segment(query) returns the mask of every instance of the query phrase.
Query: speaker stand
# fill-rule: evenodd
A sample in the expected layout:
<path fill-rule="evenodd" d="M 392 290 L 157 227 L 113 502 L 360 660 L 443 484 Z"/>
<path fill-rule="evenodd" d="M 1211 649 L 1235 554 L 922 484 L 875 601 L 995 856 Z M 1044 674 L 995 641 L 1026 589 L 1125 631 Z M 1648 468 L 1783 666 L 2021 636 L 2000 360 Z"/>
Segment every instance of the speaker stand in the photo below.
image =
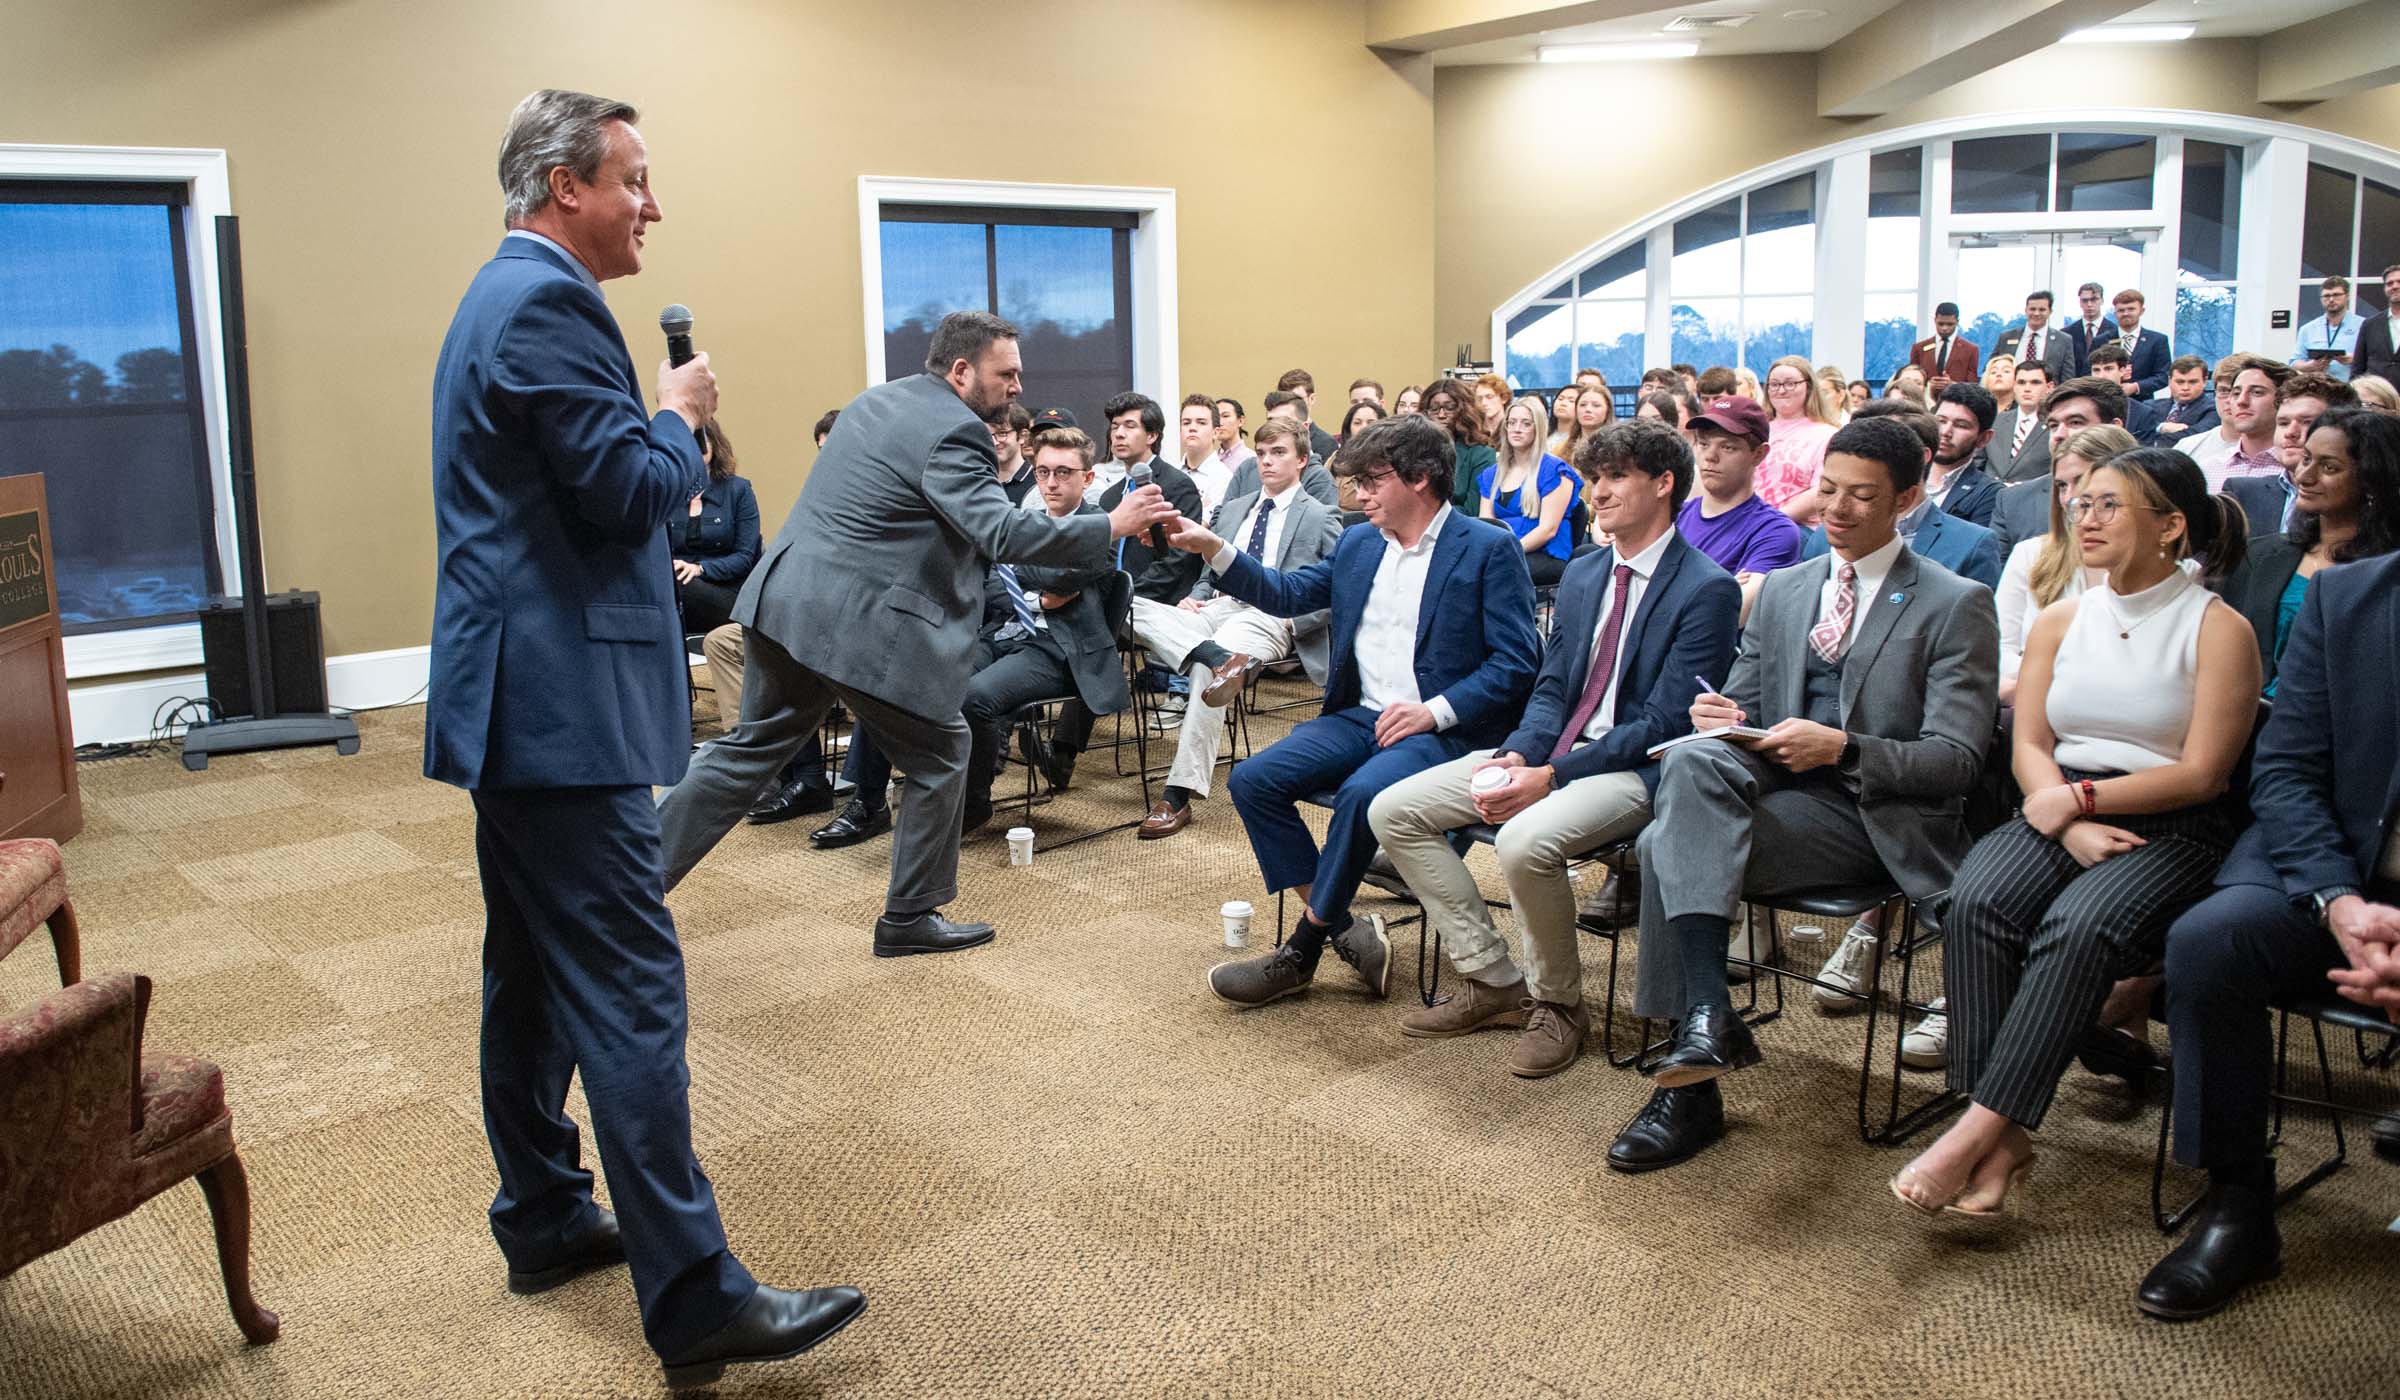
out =
<path fill-rule="evenodd" d="M 182 739 L 181 757 L 184 768 L 193 771 L 206 770 L 210 756 L 307 746 L 333 744 L 338 755 L 353 755 L 360 749 L 358 729 L 350 717 L 325 714 L 297 714 L 265 718 L 247 718 L 191 725 Z"/>

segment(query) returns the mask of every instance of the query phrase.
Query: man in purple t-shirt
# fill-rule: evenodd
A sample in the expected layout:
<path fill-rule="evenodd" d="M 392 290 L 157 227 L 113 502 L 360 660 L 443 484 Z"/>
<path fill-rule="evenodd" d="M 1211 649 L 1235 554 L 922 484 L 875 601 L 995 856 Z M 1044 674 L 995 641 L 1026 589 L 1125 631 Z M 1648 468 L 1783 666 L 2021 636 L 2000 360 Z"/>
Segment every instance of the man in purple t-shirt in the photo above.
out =
<path fill-rule="evenodd" d="M 1697 490 L 1679 511 L 1675 530 L 1693 547 L 1730 572 L 1741 587 L 1743 623 L 1767 572 L 1799 562 L 1803 532 L 1789 517 L 1754 494 L 1752 478 L 1768 447 L 1769 424 L 1763 409 L 1745 397 L 1731 396 L 1716 398 L 1689 421 L 1697 458 Z"/>

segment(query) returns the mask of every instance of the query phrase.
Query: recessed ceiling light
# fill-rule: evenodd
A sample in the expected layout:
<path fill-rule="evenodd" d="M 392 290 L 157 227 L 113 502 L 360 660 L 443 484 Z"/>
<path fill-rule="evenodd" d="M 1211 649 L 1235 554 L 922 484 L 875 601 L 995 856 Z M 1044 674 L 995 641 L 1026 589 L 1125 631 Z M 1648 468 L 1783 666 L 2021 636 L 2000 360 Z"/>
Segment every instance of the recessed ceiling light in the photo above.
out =
<path fill-rule="evenodd" d="M 1657 42 L 1653 43 L 1603 43 L 1544 45 L 1537 48 L 1537 60 L 1544 63 L 1607 62 L 1690 58 L 1698 53 L 1699 44 L 1691 42 Z"/>
<path fill-rule="evenodd" d="M 2190 39 L 2196 33 L 2196 26 L 2191 24 L 2120 24 L 2083 29 L 2066 34 L 2061 42 L 2075 44 L 2176 42 Z"/>

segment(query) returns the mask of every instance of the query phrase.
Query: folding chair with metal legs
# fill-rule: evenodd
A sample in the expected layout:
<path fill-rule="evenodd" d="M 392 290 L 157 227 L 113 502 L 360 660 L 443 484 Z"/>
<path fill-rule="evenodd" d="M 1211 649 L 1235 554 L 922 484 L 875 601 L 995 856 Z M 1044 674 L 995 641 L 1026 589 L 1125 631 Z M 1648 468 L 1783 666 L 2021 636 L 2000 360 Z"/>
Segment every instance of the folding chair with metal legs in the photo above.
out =
<path fill-rule="evenodd" d="M 2303 1175 L 2278 1187 L 2277 1207 L 2293 1201 L 2340 1170 L 2347 1162 L 2348 1137 L 2342 1122 L 2344 1114 L 2371 1116 L 2376 1110 L 2337 1101 L 2324 1031 L 2327 1023 L 2352 1031 L 2361 1068 L 2384 1071 L 2400 1060 L 2400 1027 L 2369 1010 L 2344 1001 L 2329 998 L 2304 1002 L 2277 1012 L 2273 1108 L 2267 1151 L 2276 1156 L 2284 1139 L 2286 1107 L 2295 1106 L 2319 1109 L 2327 1114 L 2335 1146 L 2331 1155 Z M 2200 1196 L 2171 1211 L 2165 1205 L 2166 1174 L 2171 1152 L 2172 1094 L 2162 1111 L 2151 1185 L 2151 1210 L 2154 1223 L 2166 1235 L 2178 1231 L 2198 1208 Z M 2320 1098 L 2297 1094 L 2288 1089 L 2290 1027 L 2295 1016 L 2309 1023 L 2319 1074 Z M 2382 1048 L 2370 1052 L 2367 1036 L 2382 1037 Z"/>

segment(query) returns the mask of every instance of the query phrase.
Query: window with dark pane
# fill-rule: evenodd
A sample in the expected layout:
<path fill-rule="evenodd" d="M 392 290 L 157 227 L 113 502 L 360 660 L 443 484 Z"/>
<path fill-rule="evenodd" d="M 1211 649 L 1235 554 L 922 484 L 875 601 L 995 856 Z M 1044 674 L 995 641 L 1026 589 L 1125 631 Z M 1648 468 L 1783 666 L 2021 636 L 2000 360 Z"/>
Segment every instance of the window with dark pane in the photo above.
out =
<path fill-rule="evenodd" d="M 2179 269 L 2204 281 L 2232 280 L 2235 276 L 2242 181 L 2242 154 L 2237 147 L 2197 140 L 2186 140 L 2184 149 Z"/>
<path fill-rule="evenodd" d="M 2144 210 L 2151 209 L 2157 149 L 2154 137 L 2098 133 L 2060 133 L 2057 142 L 2054 208 L 2062 212 Z"/>
<path fill-rule="evenodd" d="M 1952 145 L 1952 212 L 1959 214 L 2048 212 L 2051 136 L 2036 133 L 1960 140 Z"/>
<path fill-rule="evenodd" d="M 1131 214 L 960 206 L 885 206 L 880 230 L 885 317 L 885 377 L 892 380 L 921 371 L 933 332 L 943 315 L 962 310 L 994 311 L 1018 326 L 1024 367 L 1022 400 L 1031 408 L 1063 407 L 1085 423 L 1097 422 L 1103 402 L 1132 384 Z"/>
<path fill-rule="evenodd" d="M 0 182 L 0 476 L 40 472 L 45 478 L 62 622 L 70 635 L 189 621 L 207 596 L 222 590 L 185 237 L 186 205 L 181 185 Z"/>
<path fill-rule="evenodd" d="M 2354 249 L 2353 238 L 2357 201 L 2357 179 L 2354 175 L 2312 163 L 2307 172 L 2302 218 L 2301 276 L 2310 279 L 2350 271 Z"/>
<path fill-rule="evenodd" d="M 2380 312 L 2386 309 L 2381 279 L 2383 270 L 2400 263 L 2400 190 L 2369 179 L 2363 185 L 2356 258 L 2356 297 L 2370 311 Z"/>

